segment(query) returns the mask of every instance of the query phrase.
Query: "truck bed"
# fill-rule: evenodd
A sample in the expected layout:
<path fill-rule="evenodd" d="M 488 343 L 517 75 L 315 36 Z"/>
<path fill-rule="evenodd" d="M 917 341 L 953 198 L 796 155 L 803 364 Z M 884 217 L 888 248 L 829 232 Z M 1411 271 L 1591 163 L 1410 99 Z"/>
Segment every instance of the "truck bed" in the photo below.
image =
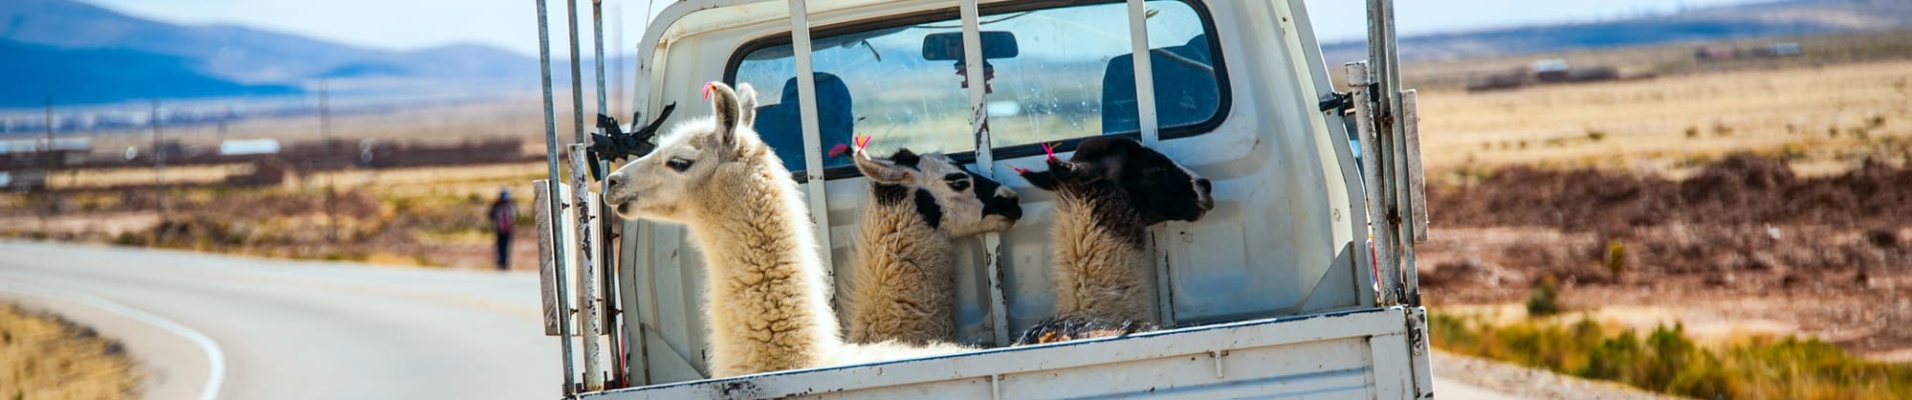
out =
<path fill-rule="evenodd" d="M 930 358 L 771 373 L 584 394 L 582 399 L 719 399 L 778 398 L 832 399 L 981 398 L 1045 399 L 1123 397 L 1176 398 L 1264 398 L 1279 397 L 1393 399 L 1416 398 L 1409 355 L 1426 347 L 1414 345 L 1409 322 L 1425 317 L 1422 308 L 1390 307 L 1236 322 L 1034 346 L 994 349 Z"/>

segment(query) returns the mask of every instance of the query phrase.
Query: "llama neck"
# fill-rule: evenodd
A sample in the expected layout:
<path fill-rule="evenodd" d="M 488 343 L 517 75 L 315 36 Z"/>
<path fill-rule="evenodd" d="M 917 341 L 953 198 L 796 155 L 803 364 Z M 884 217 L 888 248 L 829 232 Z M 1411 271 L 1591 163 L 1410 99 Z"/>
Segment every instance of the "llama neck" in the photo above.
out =
<path fill-rule="evenodd" d="M 1124 198 L 1103 193 L 1059 193 L 1055 222 L 1052 233 L 1057 253 L 1057 316 L 1087 318 L 1096 320 L 1153 322 L 1155 318 L 1154 307 L 1145 282 L 1150 264 L 1144 252 L 1147 226 L 1128 206 Z"/>
<path fill-rule="evenodd" d="M 932 225 L 914 202 L 926 193 L 913 193 L 903 186 L 878 184 L 872 187 L 872 196 L 861 224 L 860 238 L 853 254 L 854 265 L 849 305 L 848 341 L 855 343 L 871 343 L 894 339 L 904 343 L 925 343 L 950 340 L 954 336 L 953 273 L 950 236 Z"/>
<path fill-rule="evenodd" d="M 840 345 L 835 317 L 828 304 L 828 287 L 806 210 L 786 172 L 777 177 L 776 171 L 756 171 L 752 173 L 719 174 L 743 179 L 716 179 L 707 186 L 712 200 L 699 203 L 698 223 L 688 224 L 703 249 L 709 274 L 706 311 L 712 334 L 712 371 L 717 377 L 815 366 L 823 355 Z"/>

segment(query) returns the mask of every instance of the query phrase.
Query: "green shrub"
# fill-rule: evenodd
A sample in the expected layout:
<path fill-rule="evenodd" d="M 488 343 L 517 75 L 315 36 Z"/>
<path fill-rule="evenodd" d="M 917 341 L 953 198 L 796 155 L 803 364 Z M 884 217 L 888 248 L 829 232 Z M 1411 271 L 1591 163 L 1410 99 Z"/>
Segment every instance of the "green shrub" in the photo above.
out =
<path fill-rule="evenodd" d="M 1626 251 L 1625 247 L 1621 241 L 1617 239 L 1613 239 L 1608 242 L 1606 254 L 1606 266 L 1616 281 L 1626 269 Z"/>
<path fill-rule="evenodd" d="M 1610 335 L 1603 325 L 1584 318 L 1570 324 L 1533 320 L 1498 326 L 1475 319 L 1435 313 L 1429 319 L 1432 346 L 1459 353 L 1495 359 L 1592 379 L 1614 381 L 1666 394 L 1698 398 L 1912 398 L 1912 365 L 1871 363 L 1852 356 L 1836 346 L 1814 339 L 1760 339 L 1716 351 L 1700 345 L 1684 335 L 1683 325 L 1658 326 L 1643 336 L 1629 328 Z"/>
<path fill-rule="evenodd" d="M 1526 304 L 1529 315 L 1533 317 L 1544 317 L 1554 315 L 1561 311 L 1558 301 L 1558 291 L 1556 279 L 1550 274 L 1543 277 L 1537 284 Z"/>

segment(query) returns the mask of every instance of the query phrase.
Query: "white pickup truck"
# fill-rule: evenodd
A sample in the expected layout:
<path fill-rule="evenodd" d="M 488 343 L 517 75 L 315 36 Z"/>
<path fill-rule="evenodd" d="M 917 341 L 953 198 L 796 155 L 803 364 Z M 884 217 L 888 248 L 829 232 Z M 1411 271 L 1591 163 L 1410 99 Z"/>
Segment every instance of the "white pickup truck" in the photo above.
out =
<path fill-rule="evenodd" d="M 1281 397 L 1392 399 L 1432 397 L 1426 324 L 1415 279 L 1413 246 L 1426 236 L 1412 92 L 1399 89 L 1390 0 L 1369 0 L 1370 61 L 1331 68 L 1324 63 L 1302 0 L 1217 1 L 977 0 L 688 0 L 671 3 L 650 23 L 638 50 L 634 103 L 641 117 L 669 124 L 686 116 L 663 116 L 667 104 L 698 105 L 703 81 L 749 82 L 762 92 L 756 126 L 800 182 L 817 226 L 822 258 L 835 268 L 841 286 L 868 184 L 838 149 L 860 133 L 887 145 L 946 152 L 1021 193 L 1025 215 L 1012 231 L 959 241 L 958 341 L 988 349 L 939 357 L 708 379 L 700 256 L 681 227 L 597 217 L 593 207 L 566 206 L 594 201 L 581 167 L 564 186 L 586 195 L 539 193 L 546 248 L 547 332 L 565 340 L 566 398 L 623 399 L 750 398 L 914 398 Z M 1054 198 L 1007 172 L 1013 167 L 1040 167 L 1044 154 L 1040 144 L 1062 142 L 1059 152 L 1071 151 L 1076 140 L 1101 135 L 1134 137 L 1212 180 L 1215 208 L 1199 223 L 1171 222 L 1151 228 L 1149 244 L 1156 271 L 1150 284 L 1163 329 L 1124 336 L 1009 348 L 1015 334 L 1052 315 L 1055 308 L 1050 223 Z M 1329 74 L 1346 72 L 1349 84 L 1337 91 Z M 557 180 L 557 150 L 552 150 L 551 179 Z"/>

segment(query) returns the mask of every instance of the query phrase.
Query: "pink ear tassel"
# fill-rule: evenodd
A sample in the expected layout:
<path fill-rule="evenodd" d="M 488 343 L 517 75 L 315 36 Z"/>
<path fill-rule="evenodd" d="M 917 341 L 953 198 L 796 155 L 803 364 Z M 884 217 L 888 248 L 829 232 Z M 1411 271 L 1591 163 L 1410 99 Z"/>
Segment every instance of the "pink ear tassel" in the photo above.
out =
<path fill-rule="evenodd" d="M 718 83 L 714 81 L 706 83 L 702 89 L 702 95 L 705 100 L 710 99 L 712 90 Z"/>
<path fill-rule="evenodd" d="M 1040 143 L 1041 146 L 1047 155 L 1047 159 L 1052 161 L 1057 159 L 1055 155 L 1054 150 L 1056 146 L 1049 143 Z"/>
<path fill-rule="evenodd" d="M 852 139 L 855 141 L 855 150 L 859 153 L 864 152 L 868 145 L 873 140 L 873 136 L 866 136 L 860 135 Z"/>

